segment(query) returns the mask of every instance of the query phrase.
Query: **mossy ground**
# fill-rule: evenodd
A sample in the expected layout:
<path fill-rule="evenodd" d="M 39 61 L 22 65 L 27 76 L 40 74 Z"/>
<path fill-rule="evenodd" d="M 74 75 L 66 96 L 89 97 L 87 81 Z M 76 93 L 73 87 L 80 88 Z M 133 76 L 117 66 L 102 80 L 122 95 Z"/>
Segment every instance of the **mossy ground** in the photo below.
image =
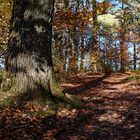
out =
<path fill-rule="evenodd" d="M 76 98 L 74 99 L 75 98 L 71 96 L 71 99 L 70 99 L 63 94 L 63 96 L 57 97 L 55 98 L 54 96 L 54 100 L 49 96 L 45 96 L 47 95 L 42 93 L 32 95 L 26 94 L 20 94 L 22 95 L 12 92 L 14 93 L 6 92 L 0 92 L 0 108 L 3 109 L 11 107 L 18 107 L 22 109 L 23 111 L 27 112 L 33 116 L 35 116 L 43 118 L 50 116 L 54 116 L 56 115 L 58 110 L 60 110 L 64 108 L 70 109 L 74 108 L 78 109 L 83 108 L 83 106 L 80 100 L 76 100 Z"/>

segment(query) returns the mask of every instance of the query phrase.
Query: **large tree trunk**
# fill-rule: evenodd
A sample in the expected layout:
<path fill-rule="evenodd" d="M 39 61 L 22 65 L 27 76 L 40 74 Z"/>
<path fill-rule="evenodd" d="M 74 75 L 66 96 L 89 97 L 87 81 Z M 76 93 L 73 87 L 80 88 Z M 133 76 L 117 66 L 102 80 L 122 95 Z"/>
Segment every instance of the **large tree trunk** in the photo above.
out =
<path fill-rule="evenodd" d="M 15 78 L 15 84 L 16 88 L 19 93 L 35 93 L 39 91 L 48 93 L 52 93 L 51 89 L 52 89 L 53 80 L 52 69 L 52 54 L 51 50 L 52 34 L 52 21 L 54 6 L 54 0 L 14 0 L 12 21 L 10 38 L 8 47 L 8 51 L 6 59 L 6 67 L 7 71 L 13 74 Z"/>

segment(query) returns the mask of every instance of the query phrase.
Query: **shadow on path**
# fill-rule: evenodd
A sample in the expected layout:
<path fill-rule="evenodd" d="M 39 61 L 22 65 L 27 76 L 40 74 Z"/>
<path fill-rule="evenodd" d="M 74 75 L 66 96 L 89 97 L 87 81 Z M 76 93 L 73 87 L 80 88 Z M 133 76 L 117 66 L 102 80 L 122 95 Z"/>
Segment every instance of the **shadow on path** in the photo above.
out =
<path fill-rule="evenodd" d="M 92 80 L 88 82 L 83 83 L 82 85 L 70 88 L 66 88 L 62 91 L 65 93 L 74 94 L 81 94 L 79 93 L 84 92 L 91 89 L 92 88 L 97 86 L 101 84 L 102 81 L 110 76 L 110 74 L 104 74 L 103 76 L 96 79 Z"/>

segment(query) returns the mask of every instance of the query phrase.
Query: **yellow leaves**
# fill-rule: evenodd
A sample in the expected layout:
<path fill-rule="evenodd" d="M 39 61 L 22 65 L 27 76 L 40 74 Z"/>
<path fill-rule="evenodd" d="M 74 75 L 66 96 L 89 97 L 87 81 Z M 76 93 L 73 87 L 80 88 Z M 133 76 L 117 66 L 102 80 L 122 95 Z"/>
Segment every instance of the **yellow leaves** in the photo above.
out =
<path fill-rule="evenodd" d="M 103 14 L 105 15 L 99 15 L 97 19 L 98 19 L 98 22 L 103 24 L 104 25 L 111 27 L 118 27 L 119 25 L 119 19 L 117 19 L 115 15 L 107 14 Z"/>
<path fill-rule="evenodd" d="M 10 22 L 12 10 L 12 0 L 0 0 L 0 50 L 1 48 L 5 49 L 4 48 L 7 43 L 8 39 L 8 35 L 10 26 Z"/>
<path fill-rule="evenodd" d="M 76 5 L 74 6 L 69 2 L 66 0 L 64 3 L 64 9 L 58 8 L 58 9 L 55 14 L 54 20 L 54 24 L 57 29 L 61 29 L 65 28 L 69 30 L 74 30 L 76 26 L 80 32 L 84 32 L 89 26 L 93 26 L 94 24 L 94 28 L 97 24 L 97 16 L 103 14 L 105 14 L 110 6 L 108 2 L 94 2 L 97 4 L 90 5 L 92 7 L 89 7 L 89 5 L 83 5 L 79 6 L 77 4 L 77 8 L 75 8 Z M 73 0 L 72 2 L 74 2 Z M 97 26 L 96 28 L 98 28 Z"/>

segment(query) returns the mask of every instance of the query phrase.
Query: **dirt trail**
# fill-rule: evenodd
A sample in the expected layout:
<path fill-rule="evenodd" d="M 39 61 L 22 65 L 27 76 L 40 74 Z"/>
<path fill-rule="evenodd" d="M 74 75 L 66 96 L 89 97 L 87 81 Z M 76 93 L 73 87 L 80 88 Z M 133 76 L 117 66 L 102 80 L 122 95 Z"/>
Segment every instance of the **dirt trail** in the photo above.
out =
<path fill-rule="evenodd" d="M 68 87 L 65 83 L 65 86 L 64 91 L 73 94 L 77 93 L 76 94 L 81 97 L 88 107 L 92 108 L 92 109 L 84 112 L 82 112 L 84 117 L 85 114 L 85 120 L 87 120 L 83 122 L 83 126 L 80 125 L 79 129 L 79 139 L 81 133 L 84 139 L 95 139 L 102 140 L 106 139 L 107 140 L 114 139 L 118 140 L 123 139 L 129 140 L 128 139 L 136 140 L 134 139 L 140 139 L 140 86 L 134 84 L 128 80 L 130 76 L 130 73 L 125 74 L 119 73 L 115 73 L 113 74 L 107 76 L 90 74 L 85 75 L 75 78 L 72 79 L 72 84 L 68 83 Z M 77 140 L 78 140 L 78 136 L 77 135 Z M 73 133 L 75 136 L 74 132 Z"/>
<path fill-rule="evenodd" d="M 36 118 L 31 118 L 21 111 L 19 109 L 15 111 L 11 110 L 5 111 L 0 114 L 2 116 L 1 120 L 1 124 L 2 140 L 15 140 L 20 139 L 27 140 L 29 139 L 34 140 L 54 140 L 52 139 L 61 140 L 123 140 L 140 140 L 140 85 L 136 85 L 136 83 L 128 80 L 130 76 L 130 73 L 123 74 L 119 73 L 114 73 L 110 75 L 106 75 L 89 73 L 87 74 L 83 74 L 76 76 L 72 77 L 68 79 L 62 84 L 62 88 L 64 93 L 73 94 L 80 98 L 84 102 L 85 106 L 83 109 L 63 109 L 59 111 L 55 118 L 42 119 Z"/>

